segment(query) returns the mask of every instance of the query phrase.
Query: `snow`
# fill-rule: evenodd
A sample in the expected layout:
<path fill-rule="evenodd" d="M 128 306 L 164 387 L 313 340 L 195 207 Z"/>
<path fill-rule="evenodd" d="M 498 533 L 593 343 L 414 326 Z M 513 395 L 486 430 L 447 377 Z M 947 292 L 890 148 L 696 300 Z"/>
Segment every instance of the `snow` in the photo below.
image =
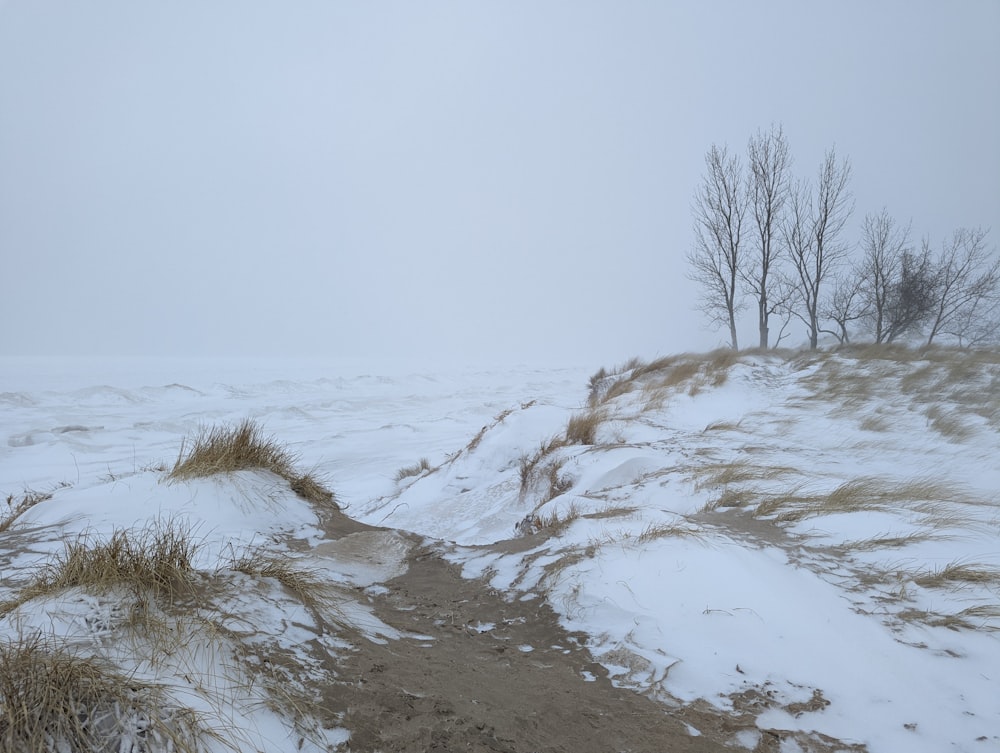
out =
<path fill-rule="evenodd" d="M 423 369 L 341 362 L 65 361 L 6 359 L 0 362 L 0 492 L 15 502 L 27 489 L 52 495 L 21 514 L 0 539 L 1 600 L 9 597 L 76 536 L 103 537 L 156 520 L 186 520 L 199 543 L 195 566 L 233 581 L 214 608 L 232 642 L 297 653 L 307 675 L 310 658 L 298 648 L 309 639 L 327 641 L 330 651 L 350 650 L 342 634 L 323 633 L 312 614 L 274 582 L 231 571 L 233 554 L 257 547 L 281 555 L 332 585 L 340 620 L 365 640 L 385 642 L 401 637 L 351 594 L 370 590 L 405 571 L 409 542 L 392 528 L 428 536 L 470 577 L 483 577 L 514 599 L 544 593 L 566 627 L 590 635 L 589 649 L 616 681 L 673 705 L 704 701 L 733 714 L 743 693 L 756 690 L 772 700 L 756 711 L 758 728 L 821 733 L 874 751 L 978 751 L 1000 744 L 1000 365 L 988 360 L 956 382 L 944 361 L 889 362 L 841 356 L 744 355 L 719 373 L 695 356 L 696 374 L 674 385 L 652 373 L 605 403 L 598 445 L 543 447 L 563 434 L 570 416 L 586 413 L 588 368 Z M 264 702 L 268 692 L 225 652 L 231 649 L 192 627 L 177 625 L 188 637 L 169 658 L 147 660 L 127 669 L 173 688 L 173 697 L 246 737 L 238 745 L 263 750 L 333 750 L 351 734 L 293 719 Z M 275 475 L 255 471 L 179 482 L 165 478 L 184 440 L 205 426 L 253 418 L 297 455 L 298 464 L 329 483 L 347 515 L 388 529 L 325 540 L 315 510 Z M 0 618 L 0 632 L 12 639 L 34 629 L 122 662 L 130 661 L 115 640 L 132 595 L 93 593 L 78 588 L 28 601 Z M 559 522 L 516 548 L 487 546 L 516 536 L 515 526 L 529 515 Z M 545 472 L 523 483 L 523 463 L 535 455 L 563 484 L 553 495 Z M 928 577 L 951 565 L 994 576 L 935 583 Z M 843 490 L 866 490 L 859 510 L 831 506 Z M 431 470 L 397 479 L 397 472 L 423 458 Z M 744 729 L 738 743 L 753 748 L 759 736 Z M 851 372 L 862 386 L 847 388 L 838 379 Z M 781 749 L 800 749 L 790 737 Z"/>

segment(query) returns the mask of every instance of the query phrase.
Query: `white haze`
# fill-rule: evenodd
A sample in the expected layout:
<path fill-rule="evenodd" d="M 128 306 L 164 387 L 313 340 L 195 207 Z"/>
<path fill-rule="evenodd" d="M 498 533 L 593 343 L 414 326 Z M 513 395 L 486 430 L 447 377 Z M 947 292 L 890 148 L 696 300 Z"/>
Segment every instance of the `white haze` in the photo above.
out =
<path fill-rule="evenodd" d="M 712 142 L 742 150 L 750 134 L 773 123 L 784 126 L 800 175 L 812 175 L 830 145 L 853 161 L 857 211 L 849 229 L 854 235 L 864 213 L 883 208 L 936 243 L 958 226 L 1000 226 L 1000 5 L 995 2 L 697 3 L 627 2 L 264 2 L 162 3 L 109 0 L 92 2 L 7 0 L 0 8 L 0 354 L 301 355 L 596 363 L 720 345 L 721 335 L 704 329 L 683 259 L 691 240 L 690 201 Z"/>

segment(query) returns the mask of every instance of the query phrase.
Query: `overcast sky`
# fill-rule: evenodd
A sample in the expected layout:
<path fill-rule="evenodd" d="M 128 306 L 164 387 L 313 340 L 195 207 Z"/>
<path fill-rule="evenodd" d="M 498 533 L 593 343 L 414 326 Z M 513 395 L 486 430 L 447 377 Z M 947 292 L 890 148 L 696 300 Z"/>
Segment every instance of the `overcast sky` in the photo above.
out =
<path fill-rule="evenodd" d="M 0 0 L 0 354 L 302 355 L 384 357 L 436 354 L 450 358 L 602 364 L 724 344 L 726 334 L 705 329 L 683 259 L 692 239 L 691 200 L 713 142 L 741 152 L 756 129 L 782 124 L 799 174 L 812 176 L 831 145 L 854 163 L 852 241 L 865 213 L 886 209 L 935 244 L 959 226 L 990 226 L 990 246 L 1000 245 L 1000 1 L 709 2 L 546 0 L 424 2 L 61 0 Z"/>

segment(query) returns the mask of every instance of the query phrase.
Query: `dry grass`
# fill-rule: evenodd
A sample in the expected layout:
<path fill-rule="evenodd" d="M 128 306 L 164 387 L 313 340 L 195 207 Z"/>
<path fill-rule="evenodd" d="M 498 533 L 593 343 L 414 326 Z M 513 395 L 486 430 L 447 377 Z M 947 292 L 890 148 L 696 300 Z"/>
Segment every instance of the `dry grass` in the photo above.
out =
<path fill-rule="evenodd" d="M 600 426 L 607 418 L 606 412 L 598 409 L 593 409 L 586 412 L 577 414 L 570 418 L 565 431 L 565 443 L 572 445 L 595 445 L 597 441 L 597 433 Z"/>
<path fill-rule="evenodd" d="M 974 564 L 955 563 L 951 563 L 940 569 L 914 576 L 913 581 L 918 585 L 925 588 L 947 588 L 957 584 L 967 584 L 991 586 L 1000 584 L 1000 571 L 986 566 Z"/>
<path fill-rule="evenodd" d="M 725 487 L 730 485 L 750 482 L 771 481 L 791 475 L 799 475 L 799 471 L 793 467 L 782 466 L 756 465 L 743 460 L 726 463 L 707 464 L 696 468 L 695 472 L 698 477 L 697 488 L 716 487 Z"/>
<path fill-rule="evenodd" d="M 931 427 L 946 440 L 959 442 L 969 439 L 974 433 L 965 419 L 957 413 L 946 409 L 939 404 L 932 404 L 924 412 Z"/>
<path fill-rule="evenodd" d="M 742 420 L 734 422 L 730 421 L 719 421 L 708 424 L 702 432 L 717 431 L 735 432 L 737 431 L 744 432 L 748 431 L 742 427 Z"/>
<path fill-rule="evenodd" d="M 790 476 L 801 475 L 797 469 L 785 466 L 760 465 L 740 460 L 727 463 L 708 463 L 694 468 L 695 486 L 696 490 L 722 488 L 722 493 L 718 498 L 709 502 L 702 508 L 702 512 L 710 512 L 722 508 L 744 507 L 764 498 L 765 502 L 773 497 L 753 488 L 752 484 L 761 482 L 772 481 Z"/>
<path fill-rule="evenodd" d="M 397 472 L 394 478 L 395 482 L 398 483 L 408 478 L 420 476 L 431 471 L 432 469 L 427 458 L 421 458 L 416 464 L 400 468 Z"/>
<path fill-rule="evenodd" d="M 523 454 L 519 460 L 520 495 L 523 500 L 537 478 L 539 468 L 543 461 L 559 448 L 565 446 L 565 440 L 560 437 L 553 437 L 541 442 L 536 452 L 531 455 Z"/>
<path fill-rule="evenodd" d="M 104 540 L 84 537 L 65 544 L 64 552 L 43 568 L 40 574 L 11 600 L 0 605 L 0 616 L 31 600 L 74 587 L 80 587 L 104 591 L 123 586 L 134 592 L 141 604 L 149 594 L 162 601 L 171 602 L 180 594 L 188 592 L 195 578 L 192 560 L 197 548 L 189 529 L 179 522 L 169 520 L 154 522 L 141 531 L 120 529 Z"/>
<path fill-rule="evenodd" d="M 539 528 L 550 533 L 556 534 L 562 531 L 581 516 L 578 506 L 573 502 L 563 512 L 556 510 L 546 514 L 540 514 L 536 512 L 534 516 L 538 523 Z"/>
<path fill-rule="evenodd" d="M 570 490 L 573 485 L 573 480 L 570 476 L 563 476 L 561 472 L 566 460 L 559 460 L 554 460 L 547 465 L 545 475 L 547 482 L 547 488 L 543 500 L 543 504 L 552 500 Z"/>
<path fill-rule="evenodd" d="M 878 413 L 866 415 L 861 421 L 859 425 L 862 430 L 881 433 L 889 431 L 892 427 L 891 421 L 885 416 Z"/>
<path fill-rule="evenodd" d="M 847 541 L 834 548 L 840 551 L 873 551 L 883 549 L 894 549 L 903 548 L 912 544 L 919 543 L 929 540 L 932 536 L 925 532 L 913 532 L 903 535 L 892 535 L 886 534 L 863 539 Z M 948 538 L 943 536 L 936 536 L 937 539 Z"/>
<path fill-rule="evenodd" d="M 745 488 L 734 489 L 726 488 L 718 498 L 709 502 L 702 508 L 701 512 L 711 512 L 721 508 L 733 508 L 744 507 L 752 503 L 759 495 L 753 491 Z"/>
<path fill-rule="evenodd" d="M 277 556 L 262 549 L 251 549 L 234 558 L 231 564 L 232 570 L 260 578 L 270 578 L 276 580 L 290 592 L 301 598 L 306 597 L 312 600 L 322 588 L 322 581 L 315 573 L 296 567 L 288 558 Z"/>
<path fill-rule="evenodd" d="M 595 408 L 600 402 L 604 395 L 606 388 L 606 381 L 609 375 L 606 367 L 602 367 L 590 377 L 588 384 L 588 405 Z"/>
<path fill-rule="evenodd" d="M 1000 605 L 988 604 L 970 607 L 953 614 L 943 614 L 938 612 L 910 608 L 900 611 L 897 616 L 901 619 L 910 622 L 915 622 L 934 627 L 944 627 L 954 631 L 965 630 L 987 631 L 991 632 L 1000 631 Z"/>
<path fill-rule="evenodd" d="M 172 707 L 162 689 L 125 676 L 96 659 L 77 656 L 37 636 L 0 646 L 0 753 L 88 753 L 102 751 L 129 751 L 191 753 L 208 749 L 204 742 L 211 734 L 202 728 L 193 712 Z"/>
<path fill-rule="evenodd" d="M 235 425 L 204 428 L 190 444 L 183 442 L 176 462 L 168 477 L 175 479 L 189 479 L 236 472 L 243 470 L 265 470 L 286 479 L 294 492 L 308 501 L 321 505 L 335 505 L 333 493 L 311 475 L 298 472 L 295 467 L 295 457 L 273 438 L 265 436 L 260 426 L 249 418 Z"/>
<path fill-rule="evenodd" d="M 7 510 L 0 517 L 0 533 L 7 531 L 22 514 L 41 502 L 51 499 L 53 495 L 51 492 L 41 492 L 25 489 L 23 493 L 16 498 L 14 494 L 8 494 L 6 498 Z"/>
<path fill-rule="evenodd" d="M 643 544 L 665 538 L 678 538 L 682 537 L 693 538 L 703 538 L 704 532 L 697 528 L 680 523 L 650 523 L 635 539 L 636 543 Z"/>
<path fill-rule="evenodd" d="M 326 624 L 325 615 L 334 604 L 329 585 L 317 572 L 297 566 L 290 558 L 276 555 L 259 548 L 247 550 L 232 560 L 231 569 L 256 578 L 269 578 L 277 581 L 306 607 L 321 626 Z"/>
<path fill-rule="evenodd" d="M 870 477 L 864 477 L 846 482 L 827 494 L 802 494 L 800 489 L 785 495 L 770 495 L 756 507 L 753 513 L 755 517 L 774 517 L 779 522 L 795 522 L 811 517 L 822 515 L 903 508 L 920 512 L 938 527 L 945 527 L 957 521 L 943 509 L 947 502 L 969 502 L 963 495 L 932 480 L 915 480 L 898 483 Z"/>
<path fill-rule="evenodd" d="M 970 607 L 960 611 L 954 617 L 961 622 L 963 627 L 977 630 L 1000 631 L 1000 605 L 991 604 Z"/>
<path fill-rule="evenodd" d="M 632 391 L 639 385 L 648 393 L 646 411 L 660 408 L 667 396 L 683 388 L 691 396 L 698 394 L 705 386 L 718 387 L 727 382 L 732 367 L 748 354 L 753 354 L 758 351 L 734 351 L 730 349 L 722 349 L 703 354 L 682 354 L 658 358 L 648 363 L 635 358 L 611 370 L 603 368 L 591 376 L 588 386 L 588 406 L 593 409 L 606 404 L 615 398 Z M 773 350 L 760 352 L 773 354 Z"/>
<path fill-rule="evenodd" d="M 682 385 L 688 385 L 690 389 L 695 379 L 701 371 L 703 365 L 701 361 L 688 358 L 681 360 L 674 360 L 669 364 L 657 370 L 651 370 L 647 373 L 650 377 L 650 383 L 661 389 L 675 390 Z"/>
<path fill-rule="evenodd" d="M 494 428 L 500 424 L 509 416 L 513 413 L 514 408 L 509 408 L 502 411 L 494 417 L 493 421 L 489 425 L 483 426 L 473 439 L 469 442 L 465 449 L 468 452 L 473 452 L 478 446 L 488 431 Z M 523 405 L 522 408 L 529 407 L 534 403 L 530 402 Z"/>

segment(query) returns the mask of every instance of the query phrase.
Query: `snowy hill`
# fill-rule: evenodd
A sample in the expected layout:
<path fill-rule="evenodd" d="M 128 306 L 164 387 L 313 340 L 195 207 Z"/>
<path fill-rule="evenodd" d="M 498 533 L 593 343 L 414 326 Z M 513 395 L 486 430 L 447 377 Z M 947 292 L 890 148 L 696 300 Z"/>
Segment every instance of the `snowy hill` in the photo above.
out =
<path fill-rule="evenodd" d="M 990 750 L 1000 739 L 1000 354 L 859 348 L 830 353 L 720 353 L 679 356 L 597 372 L 516 369 L 457 373 L 350 373 L 341 366 L 243 368 L 182 364 L 92 366 L 55 379 L 51 365 L 9 361 L 0 378 L 0 486 L 9 507 L 0 525 L 0 631 L 6 638 L 5 661 L 32 656 L 93 661 L 125 694 L 88 712 L 85 729 L 114 731 L 122 750 L 363 750 L 462 742 L 473 749 L 563 749 L 570 732 L 513 731 L 531 711 L 490 712 L 455 700 L 420 711 L 418 698 L 445 698 L 439 675 L 397 699 L 402 677 L 422 678 L 414 656 L 490 643 L 508 671 L 533 671 L 532 684 L 557 681 L 580 710 L 586 693 L 616 686 L 652 699 L 681 731 L 662 744 L 673 749 L 936 751 Z M 171 478 L 170 468 L 186 440 L 208 425 L 231 425 L 248 417 L 286 444 L 298 468 L 330 484 L 341 510 L 306 501 L 280 475 L 253 469 L 189 479 Z M 74 551 L 89 556 L 116 540 L 146 551 L 183 543 L 168 579 L 137 587 L 118 576 L 96 583 L 65 576 Z M 441 599 L 468 590 L 441 568 L 428 577 L 426 557 L 441 555 L 478 588 L 443 612 Z M 363 691 L 382 709 L 397 700 L 401 710 L 371 728 L 361 715 Z M 19 688 L 0 684 L 0 740 L 11 733 L 11 700 Z M 440 596 L 420 602 L 416 594 L 427 579 L 439 578 Z M 546 639 L 523 632 L 533 619 L 546 626 Z M 550 668 L 571 660 L 572 677 Z M 669 734 L 650 726 L 647 741 Z M 50 731 L 48 749 L 63 750 Z"/>

